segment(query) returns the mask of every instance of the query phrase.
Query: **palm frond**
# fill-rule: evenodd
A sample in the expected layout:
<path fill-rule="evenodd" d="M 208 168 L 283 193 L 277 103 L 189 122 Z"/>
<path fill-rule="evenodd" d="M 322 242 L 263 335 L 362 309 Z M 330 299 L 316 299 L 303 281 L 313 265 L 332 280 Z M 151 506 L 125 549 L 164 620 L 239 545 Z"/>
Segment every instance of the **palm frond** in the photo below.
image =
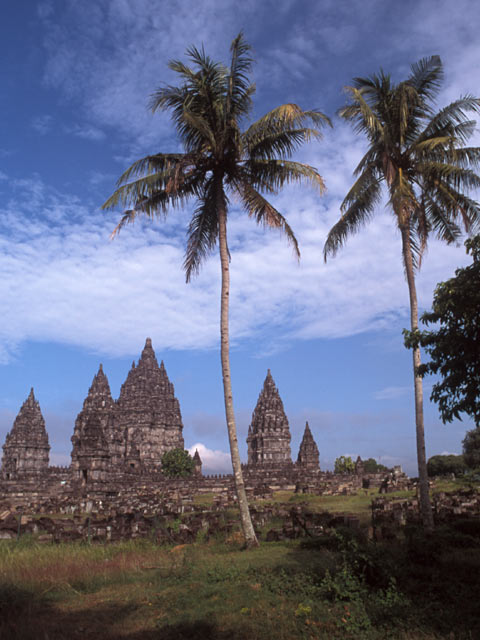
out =
<path fill-rule="evenodd" d="M 218 221 L 217 202 L 218 194 L 216 194 L 214 181 L 210 178 L 204 186 L 202 193 L 198 199 L 198 204 L 189 225 L 187 236 L 187 245 L 184 262 L 183 266 L 186 274 L 186 281 L 189 282 L 194 274 L 198 274 L 202 263 L 208 256 L 215 247 L 218 235 Z"/>
<path fill-rule="evenodd" d="M 469 112 L 480 113 L 480 100 L 470 95 L 467 95 L 454 101 L 440 110 L 432 117 L 418 137 L 418 142 L 440 135 L 450 135 L 458 138 L 464 142 L 473 132 L 475 122 L 468 120 L 467 115 Z M 458 125 L 461 129 L 455 129 Z"/>
<path fill-rule="evenodd" d="M 250 217 L 254 218 L 257 224 L 262 224 L 264 227 L 277 228 L 284 232 L 288 240 L 292 245 L 297 258 L 300 258 L 300 252 L 297 240 L 291 228 L 283 215 L 256 190 L 251 185 L 249 182 L 237 182 L 237 190 L 240 194 L 244 205 Z"/>
<path fill-rule="evenodd" d="M 381 181 L 371 172 L 365 171 L 356 181 L 345 198 L 341 206 L 342 215 L 339 221 L 330 230 L 323 249 L 324 259 L 326 262 L 329 255 L 334 256 L 337 252 L 344 244 L 349 235 L 356 233 L 360 228 L 366 224 L 372 215 L 381 198 Z"/>
<path fill-rule="evenodd" d="M 201 157 L 197 156 L 197 164 L 193 165 L 191 157 L 184 155 L 176 162 L 171 162 L 170 159 L 163 163 L 164 170 L 137 178 L 121 185 L 102 206 L 102 209 L 111 209 L 121 205 L 125 207 L 131 205 L 137 210 L 139 202 L 148 202 L 150 198 L 159 193 L 165 192 L 166 196 L 170 197 L 174 207 L 177 202 L 182 202 L 190 196 L 195 196 L 208 168 L 203 162 Z M 133 173 L 140 171 L 141 164 L 144 160 L 146 168 L 153 165 L 144 159 L 138 163 L 139 167 L 132 166 L 125 174 L 128 178 Z M 122 176 L 120 180 L 124 181 Z"/>
<path fill-rule="evenodd" d="M 478 203 L 445 181 L 436 183 L 435 187 L 426 190 L 431 201 L 436 203 L 437 207 L 442 210 L 442 216 L 456 224 L 460 219 L 467 232 L 474 231 L 480 228 L 480 207 Z M 433 225 L 439 234 L 439 225 L 433 220 Z M 444 218 L 439 218 L 440 223 Z"/>
<path fill-rule="evenodd" d="M 480 177 L 471 169 L 467 169 L 452 163 L 448 163 L 433 161 L 422 161 L 417 164 L 417 170 L 422 176 L 424 186 L 428 189 L 435 188 L 435 185 L 442 182 L 447 183 L 455 188 L 472 189 L 476 189 L 480 188 Z"/>
<path fill-rule="evenodd" d="M 358 133 L 364 133 L 372 140 L 383 134 L 383 124 L 376 113 L 364 98 L 365 90 L 354 87 L 346 87 L 344 90 L 350 94 L 351 103 L 338 110 L 338 115 L 347 120 L 353 122 L 354 130 Z"/>
<path fill-rule="evenodd" d="M 163 173 L 167 174 L 181 163 L 185 166 L 189 165 L 194 166 L 198 159 L 197 157 L 188 156 L 187 154 L 155 154 L 157 155 L 148 156 L 139 160 L 134 163 L 121 175 L 117 181 L 118 186 L 126 183 L 136 176 L 155 173 Z"/>
<path fill-rule="evenodd" d="M 265 160 L 255 158 L 245 162 L 243 170 L 247 173 L 248 179 L 254 188 L 274 193 L 287 184 L 308 182 L 322 193 L 325 191 L 325 184 L 322 177 L 315 168 L 309 165 L 293 161 L 274 159 Z"/>
<path fill-rule="evenodd" d="M 253 63 L 253 59 L 250 55 L 251 48 L 245 41 L 241 31 L 231 44 L 231 61 L 230 72 L 227 78 L 226 105 L 224 114 L 225 120 L 225 126 L 233 119 L 246 115 L 250 111 L 252 102 L 251 97 L 256 88 L 251 84 L 247 75 L 251 68 Z"/>
<path fill-rule="evenodd" d="M 181 154 L 155 154 L 138 160 L 121 175 L 116 190 L 102 207 L 111 208 L 122 204 L 126 209 L 114 234 L 141 215 L 165 217 L 170 208 L 183 206 L 191 196 L 199 200 L 188 230 L 188 239 L 184 265 L 187 281 L 197 272 L 203 260 L 214 247 L 219 233 L 218 211 L 228 205 L 225 190 L 231 190 L 239 195 L 249 214 L 259 223 L 283 230 L 299 255 L 298 244 L 290 227 L 285 219 L 262 194 L 276 193 L 284 184 L 307 181 L 323 193 L 326 185 L 315 167 L 291 161 L 288 157 L 304 142 L 320 138 L 320 128 L 331 123 L 327 116 L 316 110 L 305 111 L 295 104 L 281 105 L 258 120 L 242 133 L 240 119 L 250 111 L 252 95 L 255 89 L 248 76 L 253 62 L 249 47 L 241 32 L 232 42 L 230 68 L 212 60 L 202 48 L 191 47 L 187 51 L 188 62 L 172 60 L 169 66 L 181 79 L 180 86 L 163 85 L 152 94 L 149 105 L 152 111 L 168 110 L 185 152 Z"/>
<path fill-rule="evenodd" d="M 250 155 L 261 155 L 263 149 L 268 148 L 268 142 L 275 140 L 276 136 L 280 137 L 291 133 L 290 139 L 293 145 L 292 150 L 296 149 L 299 143 L 294 140 L 295 136 L 302 136 L 297 139 L 306 141 L 309 139 L 321 137 L 320 128 L 326 125 L 331 125 L 330 119 L 324 114 L 316 110 L 303 111 L 298 105 L 290 103 L 280 106 L 270 111 L 251 125 L 244 133 L 242 137 L 244 144 Z"/>
<path fill-rule="evenodd" d="M 446 214 L 446 209 L 427 193 L 425 196 L 425 212 L 430 222 L 431 226 L 436 233 L 437 237 L 448 244 L 452 244 L 458 241 L 461 236 L 461 230 L 457 223 L 450 216 Z"/>
<path fill-rule="evenodd" d="M 443 67 L 441 59 L 437 54 L 429 57 L 423 58 L 418 62 L 411 65 L 411 74 L 407 82 L 413 86 L 417 92 L 422 98 L 424 108 L 426 113 L 430 113 L 433 109 L 429 106 L 428 101 L 432 101 L 438 94 L 444 77 L 443 71 Z"/>

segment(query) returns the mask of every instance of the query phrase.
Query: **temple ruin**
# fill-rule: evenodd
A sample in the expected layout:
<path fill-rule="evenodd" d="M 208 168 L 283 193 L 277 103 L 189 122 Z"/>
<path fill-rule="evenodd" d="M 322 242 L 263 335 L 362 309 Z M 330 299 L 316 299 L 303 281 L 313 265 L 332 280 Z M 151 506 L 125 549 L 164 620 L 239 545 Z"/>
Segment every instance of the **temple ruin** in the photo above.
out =
<path fill-rule="evenodd" d="M 236 499 L 233 474 L 204 476 L 199 451 L 194 454 L 194 472 L 191 477 L 173 480 L 162 475 L 161 462 L 164 452 L 178 448 L 184 449 L 183 424 L 179 403 L 163 363 L 158 364 L 151 340 L 147 338 L 141 357 L 131 368 L 116 400 L 112 396 L 107 377 L 101 364 L 93 380 L 73 429 L 70 467 L 49 466 L 49 442 L 44 420 L 33 390 L 23 404 L 3 447 L 3 457 L 0 472 L 0 504 L 19 509 L 27 508 L 48 513 L 68 513 L 95 504 L 97 510 L 114 509 L 115 513 L 139 510 L 157 510 L 160 497 L 176 496 L 183 504 L 199 493 L 212 493 L 219 504 L 232 504 Z M 253 413 L 247 436 L 248 462 L 242 466 L 246 490 L 250 498 L 267 497 L 279 489 L 308 493 L 326 494 L 351 492 L 384 480 L 365 476 L 361 462 L 357 460 L 356 473 L 346 476 L 320 470 L 318 448 L 307 422 L 296 462 L 292 462 L 290 428 L 281 398 L 269 369 Z"/>
<path fill-rule="evenodd" d="M 13 480 L 28 475 L 38 476 L 44 474 L 48 470 L 50 448 L 44 420 L 39 403 L 35 398 L 33 388 L 32 388 L 28 397 L 22 406 L 15 420 L 11 431 L 7 434 L 5 443 L 3 447 L 4 452 L 1 469 L 3 478 Z"/>

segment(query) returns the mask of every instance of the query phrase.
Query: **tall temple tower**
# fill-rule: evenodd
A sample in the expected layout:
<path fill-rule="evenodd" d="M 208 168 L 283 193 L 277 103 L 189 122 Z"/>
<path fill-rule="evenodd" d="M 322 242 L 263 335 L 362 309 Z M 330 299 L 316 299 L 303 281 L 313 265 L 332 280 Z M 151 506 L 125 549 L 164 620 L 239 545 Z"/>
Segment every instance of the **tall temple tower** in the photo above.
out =
<path fill-rule="evenodd" d="M 111 395 L 108 380 L 100 363 L 99 372 L 95 375 L 82 409 L 76 419 L 73 435 L 71 439 L 73 447 L 71 468 L 74 479 L 84 482 L 91 481 L 105 480 L 116 453 L 118 461 L 122 456 L 124 447 L 122 434 L 115 438 L 114 417 L 115 405 Z"/>
<path fill-rule="evenodd" d="M 35 476 L 40 475 L 47 471 L 49 463 L 49 454 L 50 448 L 44 420 L 39 404 L 35 397 L 33 387 L 27 399 L 23 404 L 15 420 L 11 431 L 7 434 L 3 450 L 1 474 L 4 479 L 13 479 L 25 476 Z"/>
<path fill-rule="evenodd" d="M 302 441 L 300 445 L 297 461 L 297 465 L 309 470 L 320 470 L 319 459 L 319 451 L 311 432 L 307 421 Z"/>
<path fill-rule="evenodd" d="M 140 468 L 151 471 L 160 470 L 161 458 L 166 451 L 176 448 L 184 449 L 183 426 L 179 404 L 174 394 L 173 384 L 169 380 L 163 362 L 159 367 L 152 345 L 151 338 L 147 339 L 137 366 L 133 365 L 121 389 L 120 396 L 116 404 L 116 428 L 125 435 L 125 463 L 132 468 Z"/>
<path fill-rule="evenodd" d="M 255 408 L 249 428 L 247 440 L 248 448 L 248 465 L 292 464 L 290 443 L 291 437 L 289 425 L 279 393 L 269 370 Z"/>

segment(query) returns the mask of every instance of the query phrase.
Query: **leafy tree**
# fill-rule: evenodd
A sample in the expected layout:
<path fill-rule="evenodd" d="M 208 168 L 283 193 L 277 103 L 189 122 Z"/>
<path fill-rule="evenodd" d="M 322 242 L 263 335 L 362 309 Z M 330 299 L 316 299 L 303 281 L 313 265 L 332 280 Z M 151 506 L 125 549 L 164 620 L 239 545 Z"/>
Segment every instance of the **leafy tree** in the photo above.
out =
<path fill-rule="evenodd" d="M 448 475 L 451 474 L 460 475 L 464 473 L 467 467 L 463 455 L 452 455 L 436 455 L 429 458 L 427 465 L 427 469 L 429 477 L 436 476 Z"/>
<path fill-rule="evenodd" d="M 197 202 L 189 227 L 184 266 L 187 282 L 199 271 L 202 261 L 213 251 L 218 239 L 221 267 L 221 357 L 226 417 L 234 475 L 243 531 L 247 546 L 258 545 L 249 513 L 240 463 L 232 394 L 229 354 L 229 252 L 227 242 L 227 220 L 230 194 L 257 223 L 283 231 L 299 256 L 297 241 L 285 218 L 262 194 L 275 195 L 286 183 L 307 181 L 323 191 L 325 185 L 317 170 L 308 165 L 290 161 L 289 157 L 302 143 L 320 137 L 320 128 L 330 120 L 318 111 L 304 111 L 295 104 L 287 104 L 277 107 L 242 131 L 242 125 L 252 106 L 252 95 L 256 89 L 247 78 L 252 64 L 249 47 L 241 34 L 232 42 L 230 69 L 214 61 L 201 50 L 192 47 L 186 52 L 194 67 L 172 60 L 169 67 L 181 77 L 181 86 L 164 86 L 153 94 L 150 105 L 153 112 L 166 109 L 171 111 L 174 125 L 184 148 L 184 153 L 157 153 L 137 161 L 119 178 L 117 191 L 104 203 L 103 208 L 113 208 L 120 204 L 133 207 L 125 212 L 113 234 L 140 215 L 165 217 L 170 208 L 182 207 L 191 197 Z"/>
<path fill-rule="evenodd" d="M 473 256 L 473 263 L 465 268 L 457 269 L 453 278 L 438 284 L 434 294 L 432 311 L 422 314 L 421 321 L 426 325 L 438 323 L 437 329 L 419 332 L 416 337 L 430 357 L 430 361 L 420 367 L 421 374 L 438 374 L 441 380 L 433 385 L 431 399 L 438 404 L 443 422 L 451 422 L 454 418 L 461 419 L 460 414 L 464 413 L 473 418 L 477 427 L 480 427 L 480 235 L 465 241 L 466 250 Z"/>
<path fill-rule="evenodd" d="M 324 257 L 335 255 L 350 234 L 356 232 L 372 218 L 381 201 L 383 184 L 386 188 L 394 223 L 400 232 L 403 262 L 409 291 L 411 330 L 416 331 L 418 327 L 418 310 L 415 277 L 431 231 L 448 243 L 456 242 L 461 232 L 460 224 L 469 229 L 480 221 L 480 207 L 465 192 L 480 185 L 480 179 L 474 171 L 480 163 L 480 149 L 464 146 L 475 129 L 475 122 L 467 119 L 467 112 L 480 112 L 480 101 L 470 96 L 462 97 L 435 113 L 434 100 L 439 90 L 443 75 L 442 64 L 439 56 L 432 56 L 412 65 L 410 77 L 395 85 L 383 71 L 368 78 L 357 78 L 349 89 L 350 101 L 338 114 L 352 123 L 356 132 L 366 137 L 369 147 L 355 170 L 356 180 L 341 205 L 341 217 L 329 232 L 324 248 Z M 417 450 L 422 520 L 427 531 L 433 529 L 433 516 L 429 497 L 424 434 L 422 377 L 418 371 L 421 361 L 418 343 L 413 349 L 413 362 Z"/>
<path fill-rule="evenodd" d="M 187 477 L 191 476 L 194 472 L 195 464 L 193 459 L 189 452 L 180 448 L 176 448 L 164 453 L 161 460 L 161 469 L 163 474 L 170 478 Z"/>
<path fill-rule="evenodd" d="M 350 456 L 344 456 L 342 455 L 335 460 L 335 464 L 334 469 L 335 473 L 344 474 L 350 474 L 355 472 L 355 465 Z"/>
<path fill-rule="evenodd" d="M 467 466 L 473 469 L 480 469 L 480 426 L 472 430 L 468 431 L 463 441 L 463 457 Z"/>
<path fill-rule="evenodd" d="M 363 462 L 364 473 L 376 473 L 389 471 L 388 467 L 384 465 L 379 463 L 373 458 L 369 458 Z"/>

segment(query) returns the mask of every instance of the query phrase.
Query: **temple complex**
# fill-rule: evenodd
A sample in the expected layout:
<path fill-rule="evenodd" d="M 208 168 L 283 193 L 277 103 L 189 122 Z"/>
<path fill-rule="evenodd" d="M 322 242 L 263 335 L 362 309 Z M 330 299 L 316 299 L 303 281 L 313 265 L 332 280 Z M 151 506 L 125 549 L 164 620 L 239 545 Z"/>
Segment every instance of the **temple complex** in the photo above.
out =
<path fill-rule="evenodd" d="M 183 542 L 195 540 L 197 534 L 219 530 L 222 510 L 236 504 L 237 496 L 233 474 L 204 475 L 198 449 L 193 456 L 193 472 L 189 477 L 172 478 L 162 473 L 162 457 L 165 452 L 184 447 L 183 424 L 179 404 L 163 363 L 158 364 L 151 341 L 148 337 L 139 360 L 131 368 L 116 400 L 112 396 L 108 380 L 100 364 L 73 427 L 71 463 L 68 467 L 49 466 L 49 443 L 44 419 L 32 389 L 6 437 L 0 471 L 0 539 L 17 537 L 22 533 L 38 534 L 41 541 L 95 540 L 104 541 L 154 535 L 156 539 Z M 354 493 L 363 488 L 378 488 L 384 493 L 407 488 L 409 480 L 399 468 L 388 474 L 366 474 L 361 458 L 356 459 L 355 473 L 343 474 L 320 470 L 319 451 L 307 421 L 296 462 L 292 462 L 290 427 L 283 403 L 269 369 L 247 430 L 248 463 L 242 465 L 244 484 L 256 528 L 265 527 L 265 515 L 257 500 L 265 505 L 278 490 L 301 494 L 334 495 Z M 196 504 L 195 498 L 203 493 L 209 508 Z M 285 525 L 282 530 L 266 538 L 273 540 L 284 534 Z M 295 520 L 297 511 L 289 508 L 288 512 Z M 293 537 L 301 534 L 294 526 Z"/>
<path fill-rule="evenodd" d="M 166 451 L 184 447 L 183 426 L 179 402 L 175 396 L 173 384 L 169 380 L 163 361 L 159 365 L 150 338 L 147 339 L 138 364 L 134 362 L 121 389 L 118 401 L 112 398 L 109 382 L 101 364 L 93 380 L 82 408 L 76 419 L 72 437 L 71 465 L 68 470 L 68 479 L 75 484 L 83 486 L 114 481 L 126 475 L 149 476 L 161 473 L 161 458 Z M 251 477 L 265 475 L 291 480 L 300 474 L 318 473 L 320 469 L 318 449 L 307 423 L 296 465 L 292 462 L 290 445 L 291 437 L 288 421 L 281 398 L 269 369 L 252 416 L 247 438 L 248 462 L 244 471 Z M 54 472 L 48 465 L 49 443 L 41 411 L 32 391 L 20 411 L 11 432 L 7 435 L 2 463 L 1 477 L 6 480 Z M 194 457 L 196 478 L 202 477 L 202 463 L 197 450 Z"/>
<path fill-rule="evenodd" d="M 107 377 L 101 364 L 94 377 L 82 407 L 75 421 L 72 438 L 71 463 L 69 467 L 51 467 L 48 462 L 50 448 L 44 420 L 32 390 L 22 407 L 6 440 L 0 473 L 0 498 L 24 504 L 68 505 L 82 497 L 89 496 L 103 504 L 150 492 L 153 505 L 158 495 L 180 490 L 191 496 L 198 492 L 211 492 L 235 499 L 233 474 L 207 476 L 202 473 L 202 463 L 198 450 L 193 457 L 194 471 L 192 477 L 174 481 L 162 474 L 161 461 L 164 453 L 177 448 L 184 449 L 183 424 L 179 403 L 163 363 L 158 363 L 151 341 L 148 337 L 138 363 L 133 363 L 116 401 L 112 396 Z M 281 397 L 269 369 L 254 409 L 248 432 L 248 462 L 242 466 L 247 492 L 253 496 L 268 495 L 272 490 L 293 488 L 301 492 L 325 492 L 351 490 L 362 486 L 362 462 L 357 460 L 357 473 L 346 478 L 320 470 L 318 448 L 307 422 L 296 462 L 292 462 L 290 426 Z"/>

